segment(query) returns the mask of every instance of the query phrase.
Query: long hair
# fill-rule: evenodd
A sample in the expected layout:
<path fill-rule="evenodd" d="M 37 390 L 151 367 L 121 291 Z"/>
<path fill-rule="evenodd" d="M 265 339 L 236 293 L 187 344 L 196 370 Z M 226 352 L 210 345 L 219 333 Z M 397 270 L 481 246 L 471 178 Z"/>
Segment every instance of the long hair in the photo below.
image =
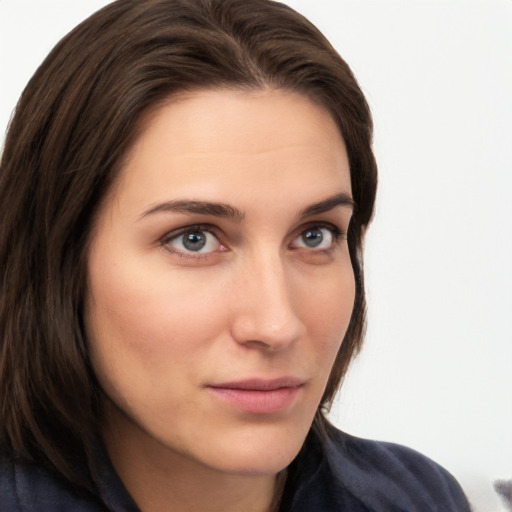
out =
<path fill-rule="evenodd" d="M 347 239 L 357 286 L 352 316 L 314 422 L 314 429 L 325 428 L 324 410 L 328 408 L 352 359 L 362 344 L 365 321 L 365 305 L 362 252 L 363 235 L 372 215 L 376 190 L 376 166 L 371 146 L 372 124 L 369 108 L 351 70 L 323 36 L 310 22 L 287 6 L 267 0 L 118 0 L 92 15 L 61 40 L 38 69 L 21 96 L 7 134 L 0 170 L 0 447 L 16 459 L 44 465 L 80 488 L 91 489 L 94 481 L 88 461 L 98 439 L 102 395 L 90 364 L 82 316 L 86 279 L 86 255 L 95 214 L 115 178 L 147 112 L 172 95 L 191 90 L 224 87 L 252 90 L 269 87 L 302 93 L 327 109 L 336 121 L 345 142 L 349 159 L 352 190 L 356 206 Z"/>

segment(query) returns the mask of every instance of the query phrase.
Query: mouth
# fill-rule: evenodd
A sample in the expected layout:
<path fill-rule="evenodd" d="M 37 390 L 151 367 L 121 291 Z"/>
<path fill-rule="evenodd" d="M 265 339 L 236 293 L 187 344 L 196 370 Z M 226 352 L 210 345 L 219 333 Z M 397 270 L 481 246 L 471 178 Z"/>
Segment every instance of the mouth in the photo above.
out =
<path fill-rule="evenodd" d="M 292 377 L 285 377 L 276 379 L 251 379 L 208 385 L 207 388 L 215 397 L 235 408 L 248 413 L 257 414 L 273 414 L 285 411 L 294 403 L 304 384 L 303 380 Z"/>

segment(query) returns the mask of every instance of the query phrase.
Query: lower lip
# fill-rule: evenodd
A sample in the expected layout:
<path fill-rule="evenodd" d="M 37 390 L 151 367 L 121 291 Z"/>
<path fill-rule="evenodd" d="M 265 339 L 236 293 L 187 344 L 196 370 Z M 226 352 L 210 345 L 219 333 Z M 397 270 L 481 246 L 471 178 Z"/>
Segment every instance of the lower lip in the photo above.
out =
<path fill-rule="evenodd" d="M 300 387 L 296 386 L 294 387 L 285 387 L 272 390 L 253 390 L 209 387 L 208 389 L 215 395 L 240 410 L 255 414 L 268 414 L 277 413 L 286 410 L 294 401 L 299 391 Z"/>

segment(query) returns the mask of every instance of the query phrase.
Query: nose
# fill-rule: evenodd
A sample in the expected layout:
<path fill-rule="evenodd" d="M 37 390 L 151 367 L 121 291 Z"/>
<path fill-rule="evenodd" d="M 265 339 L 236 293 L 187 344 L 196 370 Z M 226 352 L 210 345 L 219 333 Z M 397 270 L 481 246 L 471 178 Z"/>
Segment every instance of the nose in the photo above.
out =
<path fill-rule="evenodd" d="M 297 310 L 301 299 L 299 295 L 300 288 L 293 278 L 294 274 L 286 266 L 279 255 L 260 257 L 240 268 L 236 286 L 237 291 L 234 295 L 234 315 L 232 320 L 231 335 L 236 342 L 251 347 L 271 351 L 279 351 L 286 350 L 305 334 L 305 327 Z"/>

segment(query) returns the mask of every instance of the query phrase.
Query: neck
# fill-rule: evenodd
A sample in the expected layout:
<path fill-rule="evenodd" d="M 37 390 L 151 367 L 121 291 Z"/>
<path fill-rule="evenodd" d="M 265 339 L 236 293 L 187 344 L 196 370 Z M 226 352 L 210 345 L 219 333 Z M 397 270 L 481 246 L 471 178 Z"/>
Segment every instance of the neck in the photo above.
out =
<path fill-rule="evenodd" d="M 138 427 L 133 424 L 129 427 L 104 429 L 104 440 L 112 464 L 122 482 L 141 512 L 167 512 L 171 510 L 177 512 L 240 512 L 277 512 L 285 479 L 285 471 L 277 475 L 243 475 L 216 470 L 169 449 L 158 442 L 138 433 Z"/>

